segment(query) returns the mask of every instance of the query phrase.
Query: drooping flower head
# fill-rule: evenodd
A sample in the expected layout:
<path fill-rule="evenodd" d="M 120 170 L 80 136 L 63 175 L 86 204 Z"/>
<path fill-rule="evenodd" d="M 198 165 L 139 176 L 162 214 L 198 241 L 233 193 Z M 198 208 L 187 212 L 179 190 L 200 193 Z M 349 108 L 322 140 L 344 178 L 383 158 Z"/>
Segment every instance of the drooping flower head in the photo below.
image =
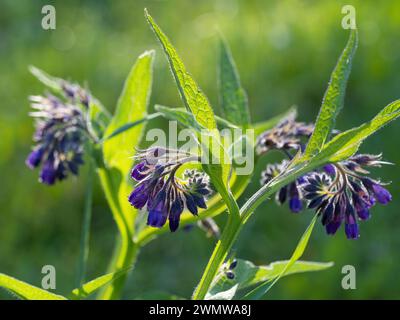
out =
<path fill-rule="evenodd" d="M 31 106 L 35 110 L 29 114 L 35 118 L 35 122 L 36 130 L 33 137 L 35 144 L 33 149 L 26 159 L 26 165 L 32 169 L 42 165 L 39 181 L 48 185 L 53 185 L 56 181 L 65 179 L 69 173 L 77 175 L 79 170 L 79 166 L 83 164 L 83 146 L 88 132 L 85 119 L 90 97 L 86 91 L 77 85 L 64 81 L 60 84 L 63 91 L 63 99 L 47 93 L 45 96 L 30 96 Z"/>
<path fill-rule="evenodd" d="M 303 138 L 309 138 L 313 132 L 314 126 L 313 124 L 307 124 L 300 122 L 295 122 L 296 116 L 296 112 L 292 112 L 291 114 L 284 119 L 275 127 L 262 133 L 257 139 L 256 146 L 256 152 L 260 155 L 265 153 L 271 150 L 279 150 L 286 151 L 295 149 L 296 150 L 302 149 L 303 143 Z"/>
<path fill-rule="evenodd" d="M 391 199 L 391 195 L 381 182 L 367 176 L 369 173 L 365 167 L 379 167 L 387 162 L 382 161 L 382 155 L 357 154 L 344 161 L 326 165 L 319 169 L 298 178 L 293 182 L 281 188 L 276 195 L 277 202 L 281 204 L 288 200 L 290 210 L 295 213 L 300 212 L 306 202 L 308 208 L 313 209 L 321 216 L 321 221 L 328 234 L 335 234 L 342 224 L 344 224 L 347 238 L 354 239 L 359 238 L 359 230 L 358 221 L 370 218 L 370 209 L 376 202 L 387 204 Z M 257 152 L 261 154 L 273 149 L 281 151 L 289 158 L 277 164 L 268 164 L 261 177 L 261 185 L 267 184 L 286 170 L 294 152 L 304 149 L 305 145 L 302 138 L 311 136 L 313 126 L 295 122 L 293 115 L 284 120 L 274 128 L 265 132 L 258 137 Z"/>
<path fill-rule="evenodd" d="M 370 218 L 370 210 L 376 203 L 387 204 L 391 199 L 391 195 L 385 187 L 383 183 L 366 176 L 369 172 L 364 168 L 367 166 L 379 166 L 385 162 L 381 161 L 381 155 L 376 155 L 359 154 L 350 158 L 346 161 L 336 163 L 325 167 L 326 173 L 315 172 L 306 176 L 306 182 L 303 186 L 303 191 L 304 197 L 308 202 L 308 208 L 313 208 L 320 214 L 322 223 L 325 227 L 328 234 L 335 234 L 341 224 L 345 224 L 345 232 L 348 239 L 355 239 L 359 237 L 359 230 L 358 221 L 366 220 Z"/>
<path fill-rule="evenodd" d="M 188 153 L 177 150 L 156 147 L 140 152 L 136 158 L 140 161 L 132 168 L 131 177 L 138 182 L 128 199 L 132 206 L 138 209 L 141 209 L 147 206 L 148 215 L 147 224 L 154 227 L 162 227 L 168 219 L 171 232 L 177 231 L 182 213 L 186 207 L 193 215 L 198 215 L 198 208 L 207 208 L 205 197 L 210 193 L 208 176 L 201 172 L 193 170 L 186 170 L 181 178 L 177 177 L 177 171 L 183 164 L 198 159 Z"/>

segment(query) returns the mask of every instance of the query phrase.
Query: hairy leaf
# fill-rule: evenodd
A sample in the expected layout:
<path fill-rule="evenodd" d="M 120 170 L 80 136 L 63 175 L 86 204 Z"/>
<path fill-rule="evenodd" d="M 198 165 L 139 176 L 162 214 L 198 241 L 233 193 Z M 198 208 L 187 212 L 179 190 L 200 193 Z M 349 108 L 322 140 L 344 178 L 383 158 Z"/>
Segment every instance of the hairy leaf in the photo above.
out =
<path fill-rule="evenodd" d="M 225 118 L 232 123 L 245 128 L 250 124 L 250 115 L 248 107 L 248 101 L 246 93 L 241 85 L 239 75 L 235 64 L 228 45 L 223 38 L 220 42 L 219 78 L 219 90 L 221 105 Z"/>
<path fill-rule="evenodd" d="M 336 118 L 343 106 L 347 82 L 350 74 L 353 57 L 357 48 L 358 40 L 357 29 L 351 30 L 349 40 L 332 73 L 329 84 L 324 96 L 322 103 L 315 125 L 314 131 L 308 143 L 305 153 L 305 157 L 309 158 L 319 152 L 328 138 L 331 132 L 334 127 Z"/>
<path fill-rule="evenodd" d="M 191 113 L 184 108 L 173 108 L 160 105 L 155 105 L 155 110 L 162 114 L 166 118 L 170 120 L 177 121 L 185 127 L 190 128 L 196 128 L 196 121 Z M 217 122 L 218 128 L 230 128 L 235 129 L 239 127 L 230 122 L 220 117 L 214 116 Z"/>
<path fill-rule="evenodd" d="M 162 46 L 167 57 L 181 97 L 186 107 L 192 114 L 198 125 L 196 129 L 203 129 L 200 138 L 203 158 L 202 161 L 204 170 L 210 177 L 214 186 L 225 201 L 230 203 L 230 209 L 235 209 L 232 201 L 228 183 L 231 172 L 230 160 L 226 150 L 224 148 L 217 127 L 213 110 L 210 105 L 207 98 L 187 71 L 182 61 L 168 38 L 162 31 L 145 9 L 145 15 L 151 27 Z"/>
<path fill-rule="evenodd" d="M 358 149 L 361 143 L 368 137 L 390 122 L 394 120 L 400 116 L 400 100 L 396 100 L 388 105 L 371 120 L 358 127 L 348 130 L 335 136 L 329 143 L 327 143 L 320 153 L 313 161 L 321 161 L 321 159 L 327 159 L 332 162 L 341 161 L 353 155 Z"/>
<path fill-rule="evenodd" d="M 130 266 L 132 262 L 133 252 L 132 236 L 134 225 L 134 219 L 138 211 L 129 205 L 127 198 L 132 188 L 130 181 L 129 172 L 133 162 L 132 157 L 136 148 L 140 141 L 144 127 L 144 122 L 118 135 L 111 139 L 104 141 L 103 148 L 104 159 L 106 164 L 106 168 L 100 168 L 98 171 L 106 197 L 111 209 L 119 230 L 121 237 L 121 242 L 116 248 L 116 253 L 109 269 L 112 271 L 122 270 Z M 106 137 L 111 135 L 119 128 L 129 122 L 134 122 L 139 120 L 146 116 L 149 97 L 151 92 L 154 51 L 146 51 L 137 59 L 128 76 L 122 92 L 113 118 L 105 133 Z M 110 286 L 101 294 L 101 299 L 114 299 L 119 297 L 125 275 L 122 275 Z"/>
<path fill-rule="evenodd" d="M 115 272 L 109 273 L 105 275 L 96 278 L 84 284 L 79 288 L 74 289 L 71 294 L 74 300 L 75 299 L 82 299 L 87 297 L 95 292 L 112 281 L 119 278 L 123 275 L 127 273 L 132 268 L 126 268 L 126 269 Z"/>
<path fill-rule="evenodd" d="M 207 98 L 198 86 L 193 78 L 187 71 L 183 63 L 178 54 L 166 35 L 162 31 L 151 16 L 148 13 L 145 9 L 145 16 L 156 36 L 159 40 L 165 52 L 170 64 L 172 72 L 178 87 L 182 99 L 187 109 L 191 111 L 197 122 L 203 127 L 209 129 L 216 129 L 216 123 L 213 111 L 209 103 Z"/>
<path fill-rule="evenodd" d="M 258 266 L 247 260 L 237 259 L 237 265 L 232 271 L 234 274 L 234 279 L 227 279 L 223 269 L 217 277 L 215 282 L 209 292 L 210 295 L 214 295 L 219 292 L 225 291 L 238 284 L 237 290 L 245 289 L 263 282 L 271 281 L 281 274 L 288 263 L 288 260 L 271 262 L 271 264 Z M 331 262 L 327 263 L 304 261 L 296 261 L 292 266 L 283 276 L 286 276 L 292 274 L 317 271 L 324 270 L 334 265 Z"/>
<path fill-rule="evenodd" d="M 269 280 L 261 284 L 244 296 L 244 299 L 248 300 L 251 299 L 255 300 L 259 299 L 268 292 L 277 281 L 286 274 L 295 263 L 303 254 L 307 246 L 310 237 L 317 219 L 318 215 L 316 214 L 313 218 L 310 224 L 302 236 L 292 255 L 290 259 L 283 268 L 281 272 L 277 275 L 271 284 Z"/>
<path fill-rule="evenodd" d="M 66 300 L 66 298 L 60 295 L 54 294 L 50 292 L 14 278 L 4 274 L 0 273 L 0 287 L 2 287 L 23 299 L 32 300 Z"/>

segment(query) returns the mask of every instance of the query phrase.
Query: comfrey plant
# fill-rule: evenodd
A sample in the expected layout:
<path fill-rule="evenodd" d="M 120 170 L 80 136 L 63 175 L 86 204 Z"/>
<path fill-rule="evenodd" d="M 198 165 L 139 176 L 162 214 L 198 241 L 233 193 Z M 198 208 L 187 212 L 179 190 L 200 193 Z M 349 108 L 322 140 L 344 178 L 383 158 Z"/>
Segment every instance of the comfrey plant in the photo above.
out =
<path fill-rule="evenodd" d="M 294 213 L 300 212 L 305 207 L 303 203 L 307 201 L 307 208 L 314 209 L 321 217 L 321 222 L 325 226 L 327 234 L 335 234 L 344 221 L 346 236 L 350 239 L 358 238 L 359 232 L 357 220 L 367 220 L 370 216 L 370 209 L 376 202 L 387 204 L 391 199 L 391 195 L 388 190 L 384 188 L 383 184 L 366 176 L 370 173 L 364 168 L 369 167 L 379 167 L 383 164 L 391 164 L 380 160 L 382 155 L 357 154 L 344 161 L 325 165 L 320 169 L 301 176 L 291 183 L 280 188 L 276 195 L 276 201 L 281 205 L 288 199 L 290 210 Z M 302 152 L 306 147 L 301 141 L 302 137 L 310 138 L 314 126 L 295 122 L 295 114 L 293 113 L 274 128 L 262 133 L 257 140 L 257 153 L 263 154 L 272 149 L 281 150 L 287 158 L 280 163 L 268 164 L 262 174 L 261 185 L 267 184 L 273 179 L 282 174 L 290 164 L 290 160 L 294 157 L 289 152 L 294 150 Z"/>
<path fill-rule="evenodd" d="M 220 49 L 218 78 L 222 115 L 216 116 L 208 100 L 186 68 L 169 39 L 146 11 L 146 19 L 162 46 L 185 108 L 172 108 L 156 105 L 156 113 L 146 114 L 152 84 L 154 51 L 146 51 L 138 58 L 129 74 L 112 117 L 95 97 L 77 85 L 52 77 L 37 69 L 31 69 L 35 76 L 46 85 L 51 92 L 45 96 L 32 98 L 37 127 L 34 149 L 28 157 L 27 164 L 31 168 L 42 165 L 40 182 L 51 184 L 63 179 L 70 173 L 77 174 L 85 150 L 90 168 L 95 167 L 119 232 L 118 242 L 110 258 L 109 272 L 85 284 L 85 267 L 87 262 L 91 209 L 91 192 L 92 178 L 88 181 L 77 282 L 77 287 L 69 294 L 68 298 L 83 299 L 99 290 L 98 299 L 120 299 L 128 274 L 145 245 L 168 231 L 176 231 L 179 226 L 185 228 L 201 221 L 201 227 L 219 238 L 191 299 L 261 299 L 281 277 L 297 272 L 316 271 L 329 268 L 333 263 L 299 261 L 306 248 L 317 219 L 321 221 L 328 234 L 335 234 L 342 224 L 347 238 L 356 239 L 359 235 L 359 222 L 368 219 L 375 204 L 387 204 L 392 199 L 385 183 L 371 176 L 367 168 L 386 164 L 381 155 L 357 154 L 359 147 L 365 139 L 390 122 L 400 116 L 400 100 L 390 103 L 371 120 L 351 129 L 340 132 L 334 129 L 335 120 L 344 103 L 345 90 L 358 40 L 356 30 L 351 30 L 348 42 L 333 71 L 315 124 L 297 123 L 294 109 L 267 121 L 251 123 L 246 94 L 242 86 L 230 51 L 225 41 L 220 40 Z M 238 236 L 258 207 L 273 195 L 281 205 L 287 201 L 291 212 L 296 213 L 309 209 L 316 212 L 289 260 L 274 262 L 267 266 L 259 266 L 236 257 L 232 249 Z M 233 144 L 245 144 L 256 154 L 255 161 L 271 150 L 281 151 L 283 158 L 280 163 L 268 164 L 261 176 L 261 188 L 239 207 L 238 199 L 251 180 L 251 174 L 239 175 L 240 162 L 225 147 L 225 137 L 219 132 L 223 129 L 243 129 L 243 134 Z M 159 145 L 140 151 L 139 146 L 146 122 L 157 117 L 178 121 L 181 126 L 188 128 L 198 145 L 198 153 Z M 26 299 L 66 299 L 66 297 L 35 287 L 0 273 L 0 285 Z M 220 231 L 211 218 L 227 212 L 226 223 Z M 253 130 L 254 135 L 246 134 L 247 130 Z M 202 161 L 208 159 L 219 161 Z"/>

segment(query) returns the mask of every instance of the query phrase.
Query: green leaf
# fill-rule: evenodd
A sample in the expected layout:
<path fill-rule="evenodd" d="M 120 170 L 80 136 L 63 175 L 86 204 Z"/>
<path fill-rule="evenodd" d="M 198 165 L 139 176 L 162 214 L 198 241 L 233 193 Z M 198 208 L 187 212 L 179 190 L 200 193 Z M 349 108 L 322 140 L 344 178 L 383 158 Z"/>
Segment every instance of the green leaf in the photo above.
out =
<path fill-rule="evenodd" d="M 318 156 L 313 159 L 313 161 L 322 161 L 327 159 L 328 161 L 333 162 L 344 160 L 353 155 L 358 149 L 361 143 L 369 136 L 400 116 L 400 100 L 396 100 L 388 105 L 371 120 L 368 122 L 339 134 L 333 138 L 330 142 L 325 145 Z"/>
<path fill-rule="evenodd" d="M 148 115 L 141 119 L 131 122 L 129 122 L 123 125 L 115 130 L 110 134 L 109 135 L 104 137 L 101 142 L 111 139 L 135 127 L 138 125 L 158 117 L 162 114 L 160 113 L 154 113 L 149 115 Z"/>
<path fill-rule="evenodd" d="M 357 48 L 358 40 L 357 29 L 351 30 L 349 39 L 345 48 L 338 61 L 336 66 L 333 71 L 326 91 L 323 99 L 321 108 L 316 121 L 314 131 L 307 145 L 305 153 L 305 158 L 307 159 L 318 153 L 322 148 L 334 127 L 336 118 L 343 106 L 347 82 L 350 74 L 353 57 Z"/>
<path fill-rule="evenodd" d="M 108 136 L 116 130 L 127 123 L 136 121 L 145 117 L 147 113 L 147 106 L 150 95 L 152 82 L 152 68 L 154 55 L 154 51 L 145 51 L 137 60 L 130 72 L 126 81 L 117 106 L 114 116 L 105 133 L 105 136 Z M 104 143 L 104 158 L 106 163 L 111 167 L 116 167 L 125 173 L 131 167 L 132 163 L 133 148 L 138 145 L 141 137 L 143 126 L 137 126 L 131 130 L 127 131 L 111 140 Z"/>
<path fill-rule="evenodd" d="M 229 213 L 233 210 L 238 213 L 238 208 L 236 209 L 232 200 L 232 195 L 228 188 L 229 177 L 231 173 L 230 160 L 226 150 L 224 148 L 217 127 L 213 110 L 210 105 L 207 98 L 198 86 L 193 78 L 186 70 L 185 66 L 167 37 L 162 31 L 145 9 L 145 15 L 151 27 L 162 46 L 167 57 L 181 97 L 188 111 L 190 111 L 197 123 L 197 129 L 204 129 L 200 138 L 203 155 L 208 156 L 208 164 L 203 164 L 203 169 L 210 177 L 214 186 L 221 195 L 224 200 L 229 206 Z"/>
<path fill-rule="evenodd" d="M 203 127 L 207 129 L 214 129 L 217 127 L 213 111 L 209 103 L 207 98 L 198 86 L 193 78 L 187 71 L 182 61 L 168 38 L 162 31 L 145 9 L 145 16 L 156 36 L 159 40 L 165 52 L 171 67 L 172 72 L 176 82 L 182 99 L 187 109 L 190 110 L 197 122 Z"/>
<path fill-rule="evenodd" d="M 228 289 L 224 291 L 220 291 L 213 293 L 207 293 L 205 300 L 232 300 L 234 297 L 238 289 L 239 285 L 237 282 L 236 284 L 232 286 Z"/>
<path fill-rule="evenodd" d="M 161 105 L 155 105 L 155 110 L 162 114 L 166 118 L 173 121 L 177 121 L 183 126 L 187 128 L 192 128 L 196 129 L 197 125 L 196 126 L 196 121 L 191 113 L 184 108 L 174 108 L 168 107 Z M 221 117 L 215 116 L 217 122 L 218 128 L 229 128 L 236 129 L 239 127 Z"/>
<path fill-rule="evenodd" d="M 86 121 L 88 129 L 93 136 L 99 139 L 103 136 L 104 132 L 111 121 L 111 117 L 109 113 L 101 103 L 100 101 L 95 98 L 96 97 L 91 96 L 89 106 L 89 110 L 87 114 L 87 118 Z"/>
<path fill-rule="evenodd" d="M 109 273 L 105 275 L 96 278 L 84 284 L 80 287 L 73 290 L 71 293 L 73 299 L 81 299 L 85 298 L 89 296 L 104 286 L 126 274 L 126 273 L 132 269 L 133 268 L 126 268 L 126 269 L 115 272 Z"/>
<path fill-rule="evenodd" d="M 66 300 L 66 298 L 60 295 L 57 295 L 19 280 L 4 274 L 0 273 L 0 287 L 2 287 L 23 299 L 32 300 Z"/>
<path fill-rule="evenodd" d="M 262 282 L 267 282 L 274 279 L 282 273 L 289 261 L 287 260 L 274 262 L 268 265 L 257 266 L 248 260 L 237 259 L 237 264 L 233 271 L 235 277 L 231 280 L 226 277 L 223 268 L 220 273 L 216 278 L 217 280 L 210 289 L 209 294 L 213 296 L 219 292 L 224 292 L 236 285 L 238 285 L 237 290 L 242 290 L 258 284 Z M 296 261 L 292 266 L 283 276 L 286 276 L 292 274 L 317 271 L 324 270 L 334 265 L 331 262 L 327 263 L 304 261 Z M 222 266 L 226 268 L 226 265 Z"/>
<path fill-rule="evenodd" d="M 305 250 L 317 219 L 318 215 L 316 214 L 313 218 L 310 224 L 302 236 L 292 255 L 290 259 L 283 268 L 281 272 L 274 279 L 271 284 L 267 281 L 258 286 L 254 289 L 244 296 L 244 299 L 249 300 L 255 300 L 259 299 L 267 293 L 279 279 L 285 275 L 295 263 L 301 257 Z"/>
<path fill-rule="evenodd" d="M 42 70 L 34 66 L 29 66 L 29 71 L 41 82 L 46 86 L 53 90 L 60 93 L 61 89 L 62 91 L 61 84 L 62 79 L 55 77 L 52 76 L 48 74 Z"/>
<path fill-rule="evenodd" d="M 129 172 L 133 163 L 132 157 L 135 149 L 139 144 L 144 128 L 144 122 L 110 139 L 103 142 L 103 152 L 106 168 L 99 168 L 98 173 L 105 193 L 121 236 L 120 245 L 116 246 L 116 251 L 109 270 L 112 271 L 123 270 L 131 265 L 134 254 L 134 247 L 132 241 L 135 217 L 138 211 L 132 207 L 127 200 L 127 195 L 131 192 L 132 188 L 129 176 Z M 128 122 L 134 122 L 144 118 L 146 116 L 149 97 L 151 92 L 154 51 L 146 51 L 137 59 L 128 76 L 122 92 L 113 118 L 105 133 L 106 137 L 111 135 L 118 129 Z M 112 286 L 108 286 L 101 296 L 102 299 L 114 299 L 118 298 L 121 292 L 124 281 L 125 274 L 112 283 Z"/>
<path fill-rule="evenodd" d="M 238 72 L 228 45 L 225 40 L 221 38 L 220 43 L 219 77 L 219 88 L 221 105 L 225 118 L 232 123 L 245 128 L 250 124 L 250 116 L 247 96 L 245 90 L 242 88 Z"/>

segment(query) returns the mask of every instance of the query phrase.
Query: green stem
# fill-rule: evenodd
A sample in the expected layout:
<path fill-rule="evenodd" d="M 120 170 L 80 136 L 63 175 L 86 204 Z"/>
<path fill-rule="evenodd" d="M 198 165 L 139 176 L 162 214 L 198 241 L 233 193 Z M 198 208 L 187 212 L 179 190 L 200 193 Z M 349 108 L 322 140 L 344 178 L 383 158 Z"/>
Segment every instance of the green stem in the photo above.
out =
<path fill-rule="evenodd" d="M 89 253 L 89 246 L 90 230 L 92 211 L 93 180 L 94 171 L 94 167 L 93 160 L 90 158 L 88 166 L 88 176 L 86 193 L 85 198 L 83 221 L 81 234 L 80 249 L 77 278 L 77 288 L 80 288 L 84 282 L 85 278 L 87 262 Z"/>
<path fill-rule="evenodd" d="M 220 239 L 217 243 L 212 255 L 207 265 L 200 281 L 194 292 L 192 299 L 195 300 L 203 300 L 205 297 L 220 267 L 226 258 L 236 239 L 240 231 L 241 227 L 241 221 L 235 218 L 234 214 L 230 214 L 226 226 L 225 226 Z"/>
<path fill-rule="evenodd" d="M 110 267 L 110 271 L 117 272 L 133 266 L 135 264 L 139 250 L 139 246 L 131 241 L 128 243 L 121 243 L 116 249 L 114 253 L 116 258 L 114 262 Z M 99 299 L 106 300 L 115 300 L 120 298 L 127 279 L 129 273 L 125 273 L 116 279 L 103 291 L 99 297 Z"/>
<path fill-rule="evenodd" d="M 119 231 L 120 241 L 119 245 L 116 248 L 113 256 L 114 258 L 109 268 L 111 272 L 119 271 L 131 267 L 135 260 L 136 255 L 138 251 L 138 246 L 133 242 L 132 237 L 133 236 L 130 228 L 130 224 L 127 219 L 123 214 L 119 202 L 118 197 L 116 192 L 113 192 L 116 188 L 120 186 L 120 182 L 113 179 L 113 176 L 110 170 L 105 168 L 98 168 L 98 174 L 106 197 L 111 209 Z M 128 274 L 124 274 L 124 275 L 115 280 L 99 294 L 98 298 L 104 300 L 116 299 L 120 298 L 125 283 L 127 278 Z"/>
<path fill-rule="evenodd" d="M 229 215 L 228 221 L 218 242 L 212 254 L 199 283 L 195 290 L 192 299 L 195 300 L 201 300 L 205 298 L 218 271 L 228 254 L 244 225 L 250 216 L 262 202 L 279 189 L 293 180 L 321 164 L 317 164 L 306 164 L 294 169 L 292 169 L 287 173 L 272 180 L 266 185 L 261 188 L 246 202 L 240 210 L 239 216 L 235 213 Z M 228 208 L 233 207 L 227 204 Z"/>

